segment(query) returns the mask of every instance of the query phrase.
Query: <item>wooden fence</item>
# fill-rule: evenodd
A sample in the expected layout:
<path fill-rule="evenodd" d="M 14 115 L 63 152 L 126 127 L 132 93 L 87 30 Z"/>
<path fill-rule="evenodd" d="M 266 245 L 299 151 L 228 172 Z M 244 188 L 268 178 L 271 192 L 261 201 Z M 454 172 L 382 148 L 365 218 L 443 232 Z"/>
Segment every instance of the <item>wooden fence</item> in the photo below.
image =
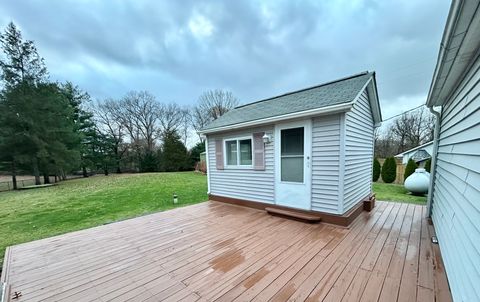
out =
<path fill-rule="evenodd" d="M 400 159 L 395 159 L 396 161 L 397 166 L 396 171 L 396 178 L 394 182 L 396 184 L 403 184 L 404 182 L 404 177 L 405 167 L 402 163 L 402 160 Z M 378 159 L 382 167 L 385 160 L 386 159 L 380 159 L 380 158 Z M 378 182 L 383 182 L 380 175 Z"/>

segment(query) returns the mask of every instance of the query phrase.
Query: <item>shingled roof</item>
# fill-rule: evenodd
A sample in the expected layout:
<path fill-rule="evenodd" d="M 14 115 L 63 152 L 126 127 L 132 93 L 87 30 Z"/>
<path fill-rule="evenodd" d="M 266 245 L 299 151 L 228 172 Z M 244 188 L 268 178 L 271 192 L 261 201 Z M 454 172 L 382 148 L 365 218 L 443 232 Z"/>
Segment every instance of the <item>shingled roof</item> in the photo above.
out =
<path fill-rule="evenodd" d="M 315 86 L 274 97 L 243 105 L 235 108 L 209 124 L 200 131 L 203 132 L 210 132 L 207 130 L 244 123 L 288 114 L 337 105 L 346 104 L 353 102 L 355 98 L 362 90 L 370 79 L 375 75 L 372 71 L 359 74 Z"/>

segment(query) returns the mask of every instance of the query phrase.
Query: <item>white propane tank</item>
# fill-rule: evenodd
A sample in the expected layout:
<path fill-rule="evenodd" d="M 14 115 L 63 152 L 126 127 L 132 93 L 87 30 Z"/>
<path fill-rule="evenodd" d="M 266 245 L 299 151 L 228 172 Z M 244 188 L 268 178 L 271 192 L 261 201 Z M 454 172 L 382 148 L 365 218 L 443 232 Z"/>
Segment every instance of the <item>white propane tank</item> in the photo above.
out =
<path fill-rule="evenodd" d="M 413 173 L 405 180 L 404 185 L 406 189 L 414 194 L 424 194 L 428 192 L 429 185 L 430 179 L 430 173 L 428 172 L 423 168 L 417 168 L 414 173 Z"/>

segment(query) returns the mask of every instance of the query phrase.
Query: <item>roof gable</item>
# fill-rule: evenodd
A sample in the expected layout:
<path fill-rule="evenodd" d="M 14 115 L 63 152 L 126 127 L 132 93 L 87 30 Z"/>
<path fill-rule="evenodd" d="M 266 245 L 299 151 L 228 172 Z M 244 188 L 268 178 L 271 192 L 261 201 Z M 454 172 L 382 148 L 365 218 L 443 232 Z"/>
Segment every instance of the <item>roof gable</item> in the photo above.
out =
<path fill-rule="evenodd" d="M 212 132 L 216 129 L 234 125 L 240 125 L 247 122 L 261 121 L 270 118 L 296 113 L 308 112 L 310 110 L 345 105 L 351 105 L 371 81 L 374 76 L 374 72 L 365 72 L 360 74 L 304 89 L 240 106 L 235 108 L 209 124 L 200 131 L 201 133 Z M 373 84 L 374 95 L 369 98 L 374 99 L 378 112 L 376 119 L 379 123 L 380 116 L 375 84 Z M 342 106 L 346 108 L 350 106 Z"/>

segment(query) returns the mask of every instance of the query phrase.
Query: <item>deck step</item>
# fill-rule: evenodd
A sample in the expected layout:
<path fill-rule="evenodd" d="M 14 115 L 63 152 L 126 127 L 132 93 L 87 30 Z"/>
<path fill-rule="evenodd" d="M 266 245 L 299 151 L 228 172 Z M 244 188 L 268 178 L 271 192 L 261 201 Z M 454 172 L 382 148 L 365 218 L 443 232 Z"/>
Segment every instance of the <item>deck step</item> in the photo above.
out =
<path fill-rule="evenodd" d="M 298 219 L 303 220 L 310 222 L 319 222 L 321 221 L 321 217 L 314 215 L 313 215 L 306 213 L 299 212 L 292 210 L 281 209 L 277 208 L 267 207 L 264 209 L 270 214 L 274 214 Z"/>

